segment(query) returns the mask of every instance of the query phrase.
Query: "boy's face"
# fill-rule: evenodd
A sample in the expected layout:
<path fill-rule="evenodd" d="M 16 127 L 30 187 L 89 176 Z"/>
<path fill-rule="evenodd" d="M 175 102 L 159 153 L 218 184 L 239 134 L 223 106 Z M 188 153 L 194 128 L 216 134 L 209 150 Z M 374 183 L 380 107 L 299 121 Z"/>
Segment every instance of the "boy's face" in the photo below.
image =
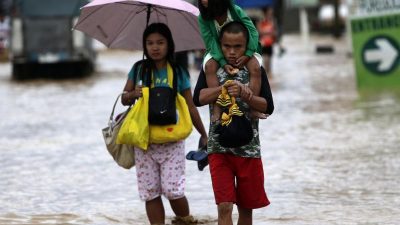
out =
<path fill-rule="evenodd" d="M 244 34 L 242 32 L 238 33 L 233 33 L 225 32 L 222 37 L 221 42 L 221 46 L 222 52 L 224 56 L 228 63 L 228 64 L 235 65 L 237 59 L 245 54 L 246 48 L 246 38 Z"/>

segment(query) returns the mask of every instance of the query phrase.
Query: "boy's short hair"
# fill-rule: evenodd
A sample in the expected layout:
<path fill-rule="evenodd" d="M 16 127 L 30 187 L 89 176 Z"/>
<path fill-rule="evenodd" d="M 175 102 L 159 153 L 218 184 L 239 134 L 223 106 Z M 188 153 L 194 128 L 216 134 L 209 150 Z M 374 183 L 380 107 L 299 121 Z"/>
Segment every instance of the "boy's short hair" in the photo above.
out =
<path fill-rule="evenodd" d="M 241 22 L 237 21 L 233 21 L 228 23 L 224 26 L 223 26 L 220 32 L 219 39 L 221 41 L 224 34 L 225 33 L 232 33 L 236 34 L 239 33 L 243 33 L 246 39 L 246 44 L 248 43 L 249 39 L 249 32 L 245 25 Z"/>

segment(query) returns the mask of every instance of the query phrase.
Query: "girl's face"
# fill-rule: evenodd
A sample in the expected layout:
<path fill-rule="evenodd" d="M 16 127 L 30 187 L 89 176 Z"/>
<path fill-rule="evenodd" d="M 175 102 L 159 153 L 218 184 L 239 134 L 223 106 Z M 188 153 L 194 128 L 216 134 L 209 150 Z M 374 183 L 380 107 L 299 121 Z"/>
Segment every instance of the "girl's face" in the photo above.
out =
<path fill-rule="evenodd" d="M 152 60 L 157 61 L 158 61 L 166 59 L 167 54 L 168 50 L 168 45 L 167 40 L 165 37 L 158 33 L 151 33 L 146 39 L 146 49 L 149 56 Z"/>
<path fill-rule="evenodd" d="M 208 7 L 208 0 L 201 0 L 201 4 L 206 8 Z"/>

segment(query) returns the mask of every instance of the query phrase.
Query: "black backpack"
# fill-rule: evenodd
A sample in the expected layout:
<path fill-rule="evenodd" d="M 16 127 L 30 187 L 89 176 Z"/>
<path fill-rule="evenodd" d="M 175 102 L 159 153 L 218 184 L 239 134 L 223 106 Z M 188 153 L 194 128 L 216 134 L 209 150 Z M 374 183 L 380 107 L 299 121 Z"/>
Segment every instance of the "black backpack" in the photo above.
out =
<path fill-rule="evenodd" d="M 154 125 L 163 125 L 176 124 L 177 122 L 176 104 L 177 86 L 176 72 L 173 66 L 173 87 L 154 87 L 149 89 L 149 112 L 148 116 L 149 124 Z M 151 87 L 152 79 L 146 79 L 146 86 Z M 134 74 L 136 74 L 136 70 L 138 66 L 135 65 Z M 149 76 L 146 77 L 149 78 Z"/>

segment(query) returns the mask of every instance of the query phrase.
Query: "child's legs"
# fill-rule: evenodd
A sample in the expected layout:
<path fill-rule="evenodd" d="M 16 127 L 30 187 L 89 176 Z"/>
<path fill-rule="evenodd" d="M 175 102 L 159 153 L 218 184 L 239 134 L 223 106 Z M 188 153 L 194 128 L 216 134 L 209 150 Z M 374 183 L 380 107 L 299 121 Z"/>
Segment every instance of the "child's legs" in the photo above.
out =
<path fill-rule="evenodd" d="M 189 216 L 190 213 L 189 208 L 188 202 L 186 197 L 183 197 L 178 199 L 172 200 L 170 200 L 170 204 L 172 209 L 176 216 L 183 217 Z"/>
<path fill-rule="evenodd" d="M 178 142 L 174 143 L 163 144 L 164 152 L 164 156 L 159 159 L 161 164 L 160 168 L 161 176 L 161 181 L 162 191 L 166 198 L 169 199 L 171 207 L 173 210 L 176 216 L 184 217 L 189 215 L 189 206 L 186 197 L 184 196 L 185 180 L 185 144 L 183 140 Z"/>
<path fill-rule="evenodd" d="M 159 170 L 160 166 L 157 161 L 153 159 L 153 155 L 156 151 L 156 145 L 150 145 L 148 150 L 149 151 L 145 152 L 141 149 L 135 148 L 135 161 L 136 167 L 137 183 L 139 192 L 139 196 L 141 200 L 145 201 L 149 201 L 154 199 L 162 195 L 161 188 L 160 175 Z"/>
<path fill-rule="evenodd" d="M 160 163 L 161 184 L 162 190 L 163 195 L 169 200 L 173 200 L 185 197 L 184 196 L 185 182 L 185 145 L 184 141 L 178 141 L 178 142 L 162 144 L 163 148 L 162 152 L 158 155 L 157 159 Z"/>
<path fill-rule="evenodd" d="M 237 206 L 238 211 L 239 215 L 238 221 L 238 225 L 252 225 L 252 209 L 248 209 Z"/>
<path fill-rule="evenodd" d="M 148 219 L 150 223 L 151 224 L 164 224 L 165 222 L 165 212 L 161 197 L 161 196 L 158 197 L 149 201 L 146 201 L 146 211 Z"/>
<path fill-rule="evenodd" d="M 219 68 L 219 66 L 218 62 L 213 59 L 209 53 L 205 56 L 203 63 L 203 68 L 206 76 L 207 86 L 211 88 L 212 87 L 217 87 L 219 84 L 216 73 Z"/>
<path fill-rule="evenodd" d="M 261 84 L 261 66 L 259 63 L 259 62 L 255 56 L 254 56 L 250 58 L 251 59 L 247 62 L 246 66 L 249 71 L 250 79 L 249 86 L 252 91 L 254 95 L 259 96 L 260 92 Z"/>
<path fill-rule="evenodd" d="M 146 211 L 150 224 L 164 224 L 165 220 L 165 213 L 163 204 L 161 198 L 161 188 L 159 170 L 159 166 L 157 162 L 152 158 L 153 154 L 156 150 L 156 145 L 149 145 L 149 152 L 143 152 L 141 149 L 135 148 L 135 159 L 137 179 L 139 194 L 141 200 L 145 201 Z"/>
<path fill-rule="evenodd" d="M 246 66 L 249 71 L 249 86 L 254 95 L 258 96 L 260 95 L 261 83 L 261 64 L 263 60 L 261 55 L 257 53 L 255 53 L 250 59 L 246 65 Z M 263 118 L 263 114 L 255 110 L 251 110 L 251 117 L 258 118 Z"/>

